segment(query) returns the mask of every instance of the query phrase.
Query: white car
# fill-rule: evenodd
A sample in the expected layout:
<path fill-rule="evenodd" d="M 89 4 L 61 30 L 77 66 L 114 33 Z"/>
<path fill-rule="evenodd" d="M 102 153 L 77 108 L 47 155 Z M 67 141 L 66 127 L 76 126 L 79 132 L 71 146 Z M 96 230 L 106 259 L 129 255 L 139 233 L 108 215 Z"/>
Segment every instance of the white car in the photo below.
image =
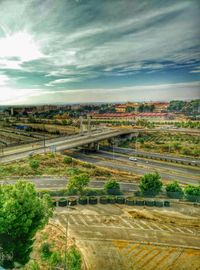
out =
<path fill-rule="evenodd" d="M 137 158 L 133 157 L 129 157 L 130 162 L 131 161 L 133 161 L 137 162 Z"/>

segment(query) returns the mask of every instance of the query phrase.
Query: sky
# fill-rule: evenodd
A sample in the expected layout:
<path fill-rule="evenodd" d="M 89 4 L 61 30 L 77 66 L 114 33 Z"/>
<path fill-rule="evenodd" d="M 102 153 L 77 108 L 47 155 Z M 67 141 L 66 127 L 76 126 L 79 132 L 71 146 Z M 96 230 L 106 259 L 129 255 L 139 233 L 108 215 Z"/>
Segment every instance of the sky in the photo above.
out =
<path fill-rule="evenodd" d="M 76 0 L 0 0 L 0 105 L 71 103 L 106 102 L 147 101 L 160 101 L 178 99 L 195 99 L 200 97 L 200 0 Z"/>

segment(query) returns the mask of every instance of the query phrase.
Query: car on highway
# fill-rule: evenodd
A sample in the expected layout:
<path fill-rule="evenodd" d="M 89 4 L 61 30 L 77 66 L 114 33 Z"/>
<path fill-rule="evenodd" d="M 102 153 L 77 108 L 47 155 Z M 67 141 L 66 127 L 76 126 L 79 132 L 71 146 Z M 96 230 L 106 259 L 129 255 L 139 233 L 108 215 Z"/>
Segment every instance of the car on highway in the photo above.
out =
<path fill-rule="evenodd" d="M 132 161 L 137 162 L 138 161 L 137 158 L 133 157 L 129 157 L 129 160 Z"/>

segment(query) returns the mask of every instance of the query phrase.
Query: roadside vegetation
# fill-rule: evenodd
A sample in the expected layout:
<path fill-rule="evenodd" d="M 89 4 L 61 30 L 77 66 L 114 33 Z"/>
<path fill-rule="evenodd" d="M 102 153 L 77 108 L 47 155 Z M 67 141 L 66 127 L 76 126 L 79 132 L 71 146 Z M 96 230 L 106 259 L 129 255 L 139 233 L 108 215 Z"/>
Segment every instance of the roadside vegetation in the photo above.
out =
<path fill-rule="evenodd" d="M 182 156 L 189 156 L 193 157 L 198 158 L 200 157 L 200 140 L 199 136 L 192 135 L 188 134 L 172 134 L 168 132 L 166 133 L 158 133 L 154 134 L 147 134 L 139 135 L 138 139 L 134 138 L 121 143 L 120 146 L 125 147 L 136 148 L 136 146 L 138 150 L 149 151 L 153 152 L 160 153 L 172 154 Z"/>
<path fill-rule="evenodd" d="M 118 180 L 138 180 L 139 178 L 138 176 L 132 173 L 119 171 L 117 170 L 96 166 L 92 164 L 85 162 L 57 153 L 48 153 L 44 154 L 31 155 L 31 157 L 21 160 L 17 161 L 7 164 L 0 164 L 0 174 L 1 178 L 6 177 L 15 177 L 15 176 L 24 178 L 34 176 L 45 176 L 70 177 L 77 174 L 86 173 L 94 180 L 105 180 L 109 178 L 114 178 Z"/>

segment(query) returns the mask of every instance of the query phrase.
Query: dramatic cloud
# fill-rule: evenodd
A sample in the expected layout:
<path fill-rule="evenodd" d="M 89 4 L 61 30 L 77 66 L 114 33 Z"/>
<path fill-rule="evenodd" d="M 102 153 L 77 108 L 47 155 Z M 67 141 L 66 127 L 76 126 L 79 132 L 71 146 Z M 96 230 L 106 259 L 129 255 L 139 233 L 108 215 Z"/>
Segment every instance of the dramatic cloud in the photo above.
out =
<path fill-rule="evenodd" d="M 98 101 L 104 97 L 105 102 L 108 94 L 110 100 L 115 100 L 115 96 L 120 99 L 117 89 L 129 87 L 135 91 L 137 99 L 158 99 L 158 92 L 149 96 L 147 89 L 143 91 L 142 87 L 154 85 L 156 90 L 160 86 L 160 98 L 167 97 L 171 99 L 175 98 L 174 92 L 160 85 L 171 85 L 171 89 L 176 84 L 183 88 L 184 98 L 187 92 L 183 86 L 199 81 L 200 46 L 199 19 L 200 4 L 198 0 L 189 1 L 185 0 L 181 1 L 170 0 L 166 1 L 114 0 L 106 1 L 82 0 L 78 1 L 72 0 L 62 0 L 58 1 L 48 0 L 41 1 L 37 0 L 2 0 L 0 4 L 0 103 L 39 102 L 67 102 L 70 94 L 70 100 L 80 102 L 80 96 L 83 102 L 92 101 Z M 192 91 L 188 98 L 196 97 L 196 90 Z M 4 99 L 5 89 L 9 89 L 9 95 Z M 22 99 L 23 93 L 30 93 Z M 78 98 L 77 91 L 82 91 Z M 21 98 L 16 100 L 16 93 Z M 125 100 L 122 92 L 121 99 Z"/>

